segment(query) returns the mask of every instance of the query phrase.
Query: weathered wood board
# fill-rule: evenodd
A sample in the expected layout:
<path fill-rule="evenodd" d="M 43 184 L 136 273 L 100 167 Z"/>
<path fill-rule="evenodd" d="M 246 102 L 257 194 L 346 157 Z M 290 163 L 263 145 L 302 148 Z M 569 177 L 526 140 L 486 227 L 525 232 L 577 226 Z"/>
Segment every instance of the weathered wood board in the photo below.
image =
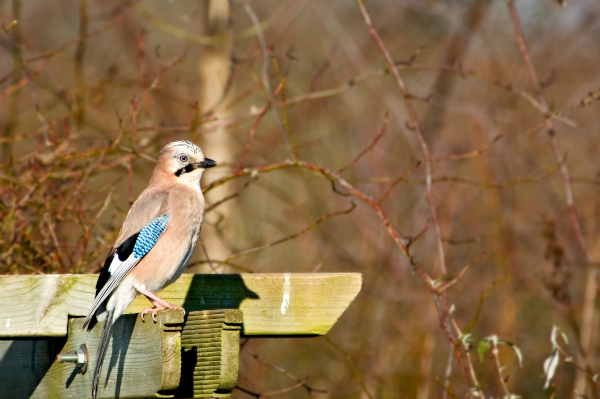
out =
<path fill-rule="evenodd" d="M 216 309 L 241 309 L 244 315 L 242 335 L 323 335 L 328 332 L 359 292 L 362 284 L 361 273 L 284 273 L 279 274 L 255 274 L 225 275 L 221 274 L 197 275 L 186 274 L 158 295 L 176 305 L 182 306 L 188 311 Z M 0 338 L 29 337 L 63 337 L 67 335 L 67 316 L 86 316 L 94 297 L 97 275 L 58 275 L 24 276 L 0 276 Z M 138 296 L 125 313 L 138 313 L 149 304 L 146 298 Z"/>

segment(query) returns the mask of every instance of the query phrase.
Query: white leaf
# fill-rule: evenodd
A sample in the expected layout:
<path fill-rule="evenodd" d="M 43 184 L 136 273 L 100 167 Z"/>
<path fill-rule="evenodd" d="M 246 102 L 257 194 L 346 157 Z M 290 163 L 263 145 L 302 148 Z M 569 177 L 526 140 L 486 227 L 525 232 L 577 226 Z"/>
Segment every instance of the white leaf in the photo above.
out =
<path fill-rule="evenodd" d="M 515 344 L 511 345 L 512 349 L 514 350 L 519 362 L 521 369 L 523 366 L 523 358 L 522 354 L 520 350 Z"/>
<path fill-rule="evenodd" d="M 461 338 L 462 342 L 467 343 L 469 344 L 473 342 L 473 338 L 471 333 L 467 333 L 467 334 L 462 336 Z"/>
<path fill-rule="evenodd" d="M 554 349 L 551 356 L 544 362 L 544 372 L 546 376 L 546 381 L 544 387 L 545 390 L 549 387 L 550 383 L 553 378 L 555 374 L 556 369 L 559 363 L 559 352 L 555 349 Z"/>
<path fill-rule="evenodd" d="M 551 341 L 553 345 L 553 347 L 557 347 L 558 345 L 556 340 L 559 333 L 560 332 L 558 328 L 554 325 L 553 328 L 551 335 Z"/>

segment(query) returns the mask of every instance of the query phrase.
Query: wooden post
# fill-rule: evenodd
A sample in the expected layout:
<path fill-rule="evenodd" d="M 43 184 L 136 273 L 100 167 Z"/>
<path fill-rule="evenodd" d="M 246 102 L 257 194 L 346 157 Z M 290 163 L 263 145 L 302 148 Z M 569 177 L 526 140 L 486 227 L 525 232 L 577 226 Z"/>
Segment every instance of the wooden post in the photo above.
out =
<path fill-rule="evenodd" d="M 161 311 L 155 324 L 149 316 L 144 323 L 139 316 L 141 309 L 147 306 L 147 299 L 137 298 L 115 325 L 103 367 L 98 394 L 99 398 L 115 397 L 128 398 L 183 397 L 208 398 L 228 396 L 237 381 L 239 342 L 240 334 L 251 336 L 309 336 L 326 334 L 361 289 L 361 275 L 349 273 L 313 274 L 285 274 L 208 275 L 185 275 L 158 295 L 187 310 L 186 317 L 182 311 Z M 91 396 L 91 381 L 102 322 L 90 332 L 80 330 L 83 320 L 93 300 L 97 275 L 46 275 L 42 276 L 0 276 L 0 394 L 13 398 L 83 398 Z M 89 353 L 87 373 L 81 375 L 73 363 L 58 363 L 54 361 L 55 355 L 75 352 L 84 343 Z"/>
<path fill-rule="evenodd" d="M 235 387 L 238 375 L 238 364 L 240 331 L 242 322 L 242 311 L 235 309 L 196 311 L 188 314 L 181 338 L 182 357 L 185 363 L 182 367 L 182 373 L 180 385 L 175 397 L 214 398 L 227 397 Z"/>

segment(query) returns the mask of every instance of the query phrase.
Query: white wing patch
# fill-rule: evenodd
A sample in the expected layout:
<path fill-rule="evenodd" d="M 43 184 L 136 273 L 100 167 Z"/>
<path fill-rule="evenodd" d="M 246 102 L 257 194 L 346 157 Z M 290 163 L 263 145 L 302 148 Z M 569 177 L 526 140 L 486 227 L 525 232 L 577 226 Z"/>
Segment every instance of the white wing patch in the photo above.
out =
<path fill-rule="evenodd" d="M 112 275 L 119 267 L 123 262 L 119 260 L 119 257 L 117 253 L 115 252 L 113 259 L 109 267 L 108 272 Z"/>

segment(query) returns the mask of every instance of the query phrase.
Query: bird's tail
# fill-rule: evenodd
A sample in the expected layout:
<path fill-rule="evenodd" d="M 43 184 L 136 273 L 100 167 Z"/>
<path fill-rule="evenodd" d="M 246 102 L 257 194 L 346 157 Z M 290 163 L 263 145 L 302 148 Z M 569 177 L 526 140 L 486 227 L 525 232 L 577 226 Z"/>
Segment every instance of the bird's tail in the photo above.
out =
<path fill-rule="evenodd" d="M 96 359 L 96 363 L 93 376 L 92 395 L 94 399 L 96 398 L 97 391 L 99 383 L 102 366 L 112 332 L 114 321 L 113 317 L 114 315 L 114 309 L 109 311 L 105 321 L 104 327 L 102 331 L 99 346 L 97 352 Z"/>

